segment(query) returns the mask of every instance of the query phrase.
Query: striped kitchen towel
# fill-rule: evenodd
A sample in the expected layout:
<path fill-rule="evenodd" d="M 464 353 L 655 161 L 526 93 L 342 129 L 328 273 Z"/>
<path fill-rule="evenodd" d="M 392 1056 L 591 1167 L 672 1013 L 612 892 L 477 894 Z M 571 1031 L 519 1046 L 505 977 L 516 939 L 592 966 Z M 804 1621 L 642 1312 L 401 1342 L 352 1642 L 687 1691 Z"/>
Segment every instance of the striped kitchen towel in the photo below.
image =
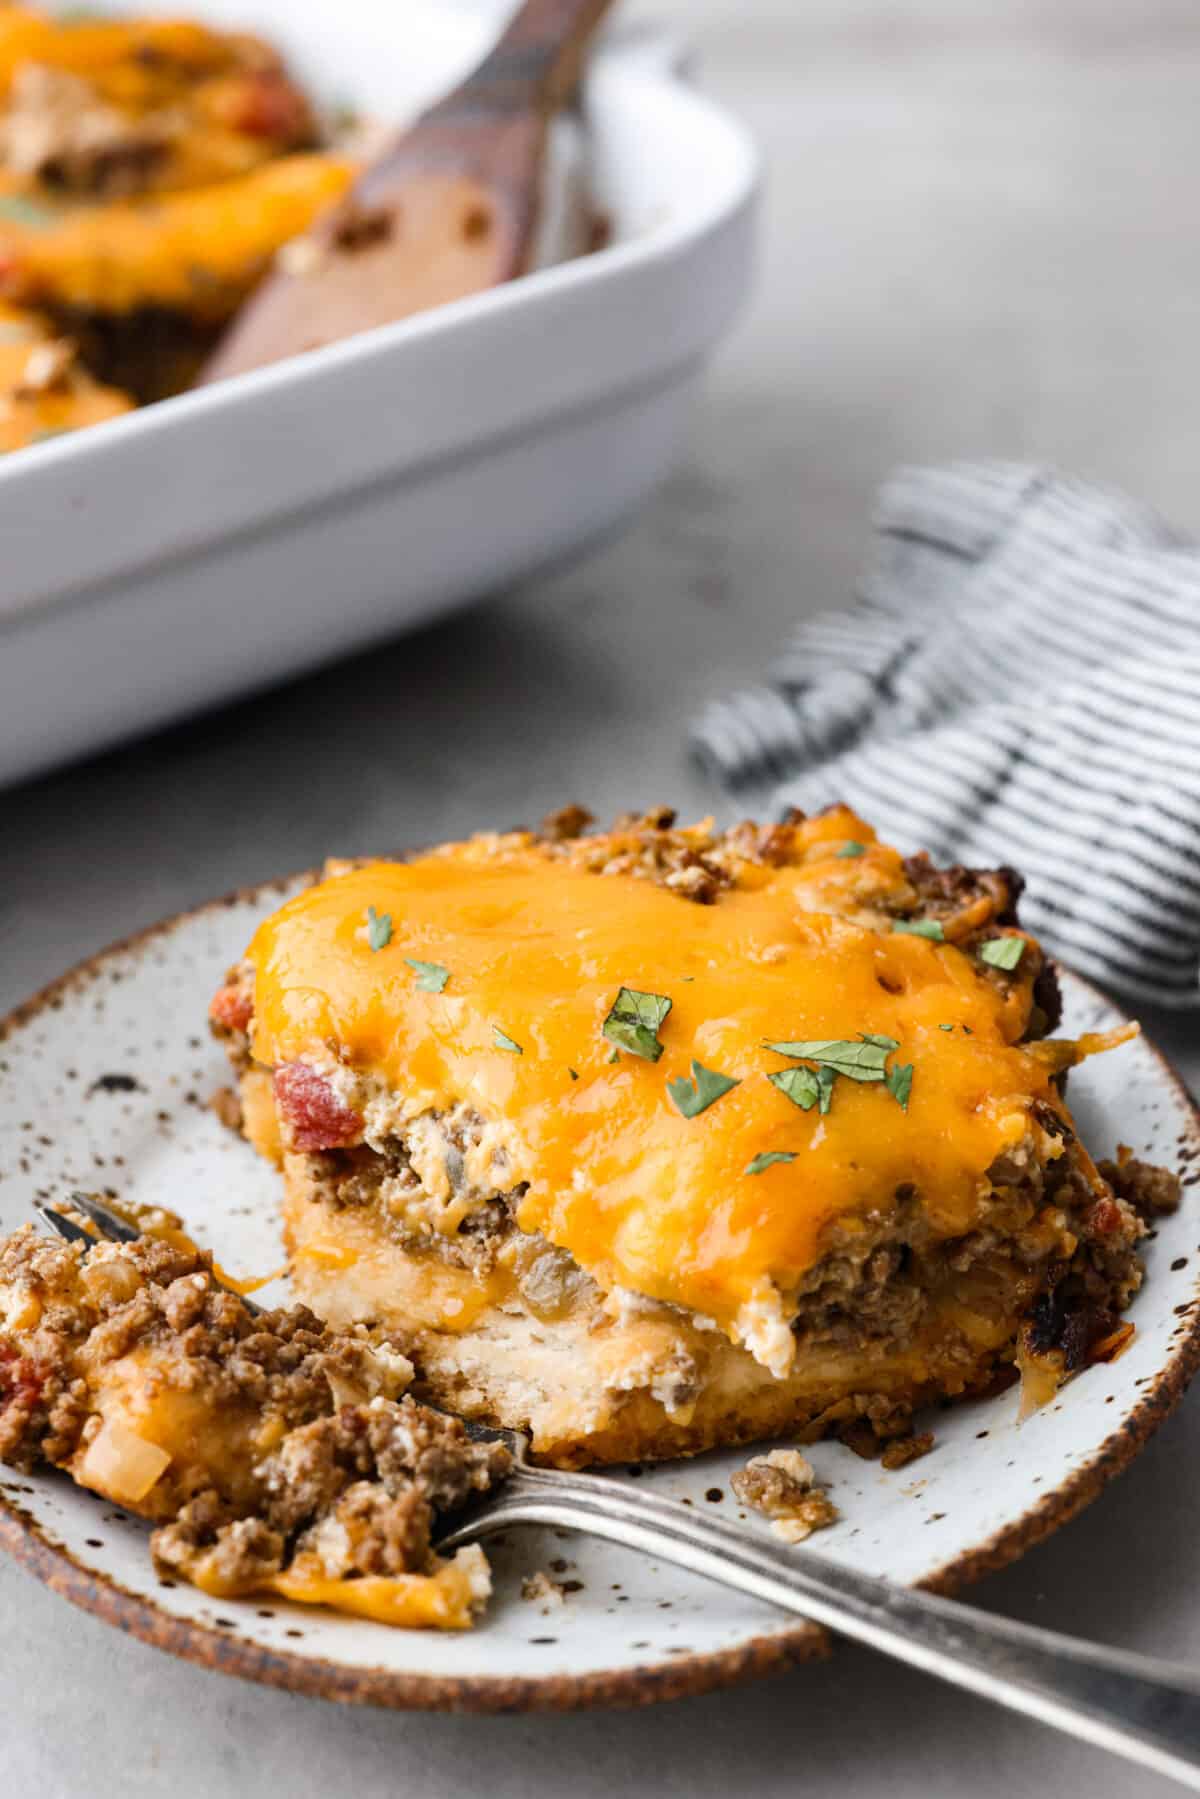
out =
<path fill-rule="evenodd" d="M 905 849 L 928 848 L 935 858 L 977 865 L 1012 862 L 1028 877 L 1022 917 L 1069 965 L 1105 984 L 1174 1007 L 1200 1004 L 1200 549 L 1125 498 L 1026 465 L 964 464 L 901 470 L 885 485 L 877 505 L 873 562 L 855 603 L 802 621 L 766 683 L 710 705 L 692 734 L 694 754 L 747 809 L 818 808 L 842 798 Z"/>

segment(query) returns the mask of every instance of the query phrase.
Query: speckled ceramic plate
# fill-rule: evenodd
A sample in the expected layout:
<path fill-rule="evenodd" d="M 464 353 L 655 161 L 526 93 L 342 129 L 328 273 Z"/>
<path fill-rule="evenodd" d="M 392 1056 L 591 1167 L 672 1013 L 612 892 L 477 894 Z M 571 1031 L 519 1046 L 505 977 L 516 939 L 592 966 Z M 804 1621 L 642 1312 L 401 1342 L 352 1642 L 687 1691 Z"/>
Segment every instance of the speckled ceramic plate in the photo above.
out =
<path fill-rule="evenodd" d="M 490 1542 L 498 1589 L 484 1624 L 467 1635 L 406 1632 L 282 1603 L 220 1602 L 155 1577 L 142 1524 L 56 1476 L 25 1478 L 0 1469 L 0 1541 L 31 1571 L 74 1602 L 158 1646 L 224 1671 L 324 1697 L 399 1706 L 490 1710 L 640 1703 L 723 1684 L 824 1651 L 825 1634 L 718 1588 L 583 1538 L 524 1530 Z M 256 923 L 290 889 L 276 884 L 187 914 L 97 957 L 22 1007 L 0 1027 L 0 1230 L 28 1221 L 35 1198 L 61 1199 L 71 1187 L 105 1188 L 177 1209 L 231 1271 L 260 1273 L 280 1264 L 274 1174 L 220 1124 L 205 1102 L 227 1072 L 204 1027 L 207 1002 L 224 968 L 241 953 Z M 1200 1359 L 1198 1219 L 1187 1202 L 1147 1246 L 1148 1279 L 1131 1312 L 1139 1330 L 1118 1362 L 1086 1372 L 1054 1404 L 1018 1426 L 1015 1393 L 936 1415 L 936 1451 L 907 1470 L 889 1474 L 832 1443 L 810 1452 L 842 1517 L 819 1541 L 823 1555 L 945 1591 L 1011 1559 L 1076 1513 L 1135 1453 L 1177 1400 Z M 1180 1081 L 1146 1041 L 1089 1063 L 1072 1078 L 1072 1101 L 1086 1141 L 1101 1154 L 1123 1141 L 1151 1160 L 1181 1167 L 1189 1184 L 1200 1178 L 1200 1121 Z M 659 1491 L 734 1513 L 728 1478 L 745 1454 L 662 1466 L 639 1477 Z M 1069 1033 L 1118 1024 L 1116 1009 L 1077 978 L 1064 980 Z M 520 1597 L 521 1575 L 549 1567 L 566 1588 L 565 1603 L 549 1611 Z"/>

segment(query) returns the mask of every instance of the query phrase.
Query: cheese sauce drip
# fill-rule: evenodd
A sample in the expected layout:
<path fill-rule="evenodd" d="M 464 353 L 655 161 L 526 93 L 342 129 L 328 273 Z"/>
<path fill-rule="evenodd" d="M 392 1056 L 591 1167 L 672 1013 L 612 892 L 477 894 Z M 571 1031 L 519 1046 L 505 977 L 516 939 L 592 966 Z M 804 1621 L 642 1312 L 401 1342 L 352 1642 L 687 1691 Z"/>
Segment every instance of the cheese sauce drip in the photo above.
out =
<path fill-rule="evenodd" d="M 349 870 L 298 895 L 260 928 L 248 952 L 256 971 L 254 1057 L 269 1066 L 306 1059 L 327 1066 L 336 1052 L 403 1095 L 409 1114 L 465 1102 L 505 1126 L 512 1187 L 528 1182 L 517 1223 L 569 1250 L 606 1290 L 618 1285 L 711 1316 L 727 1330 L 770 1281 L 788 1296 L 826 1249 L 832 1220 L 847 1230 L 913 1187 L 935 1232 L 953 1235 L 972 1228 L 988 1191 L 987 1170 L 1028 1133 L 1031 1104 L 1042 1099 L 1061 1111 L 1046 1062 L 1019 1045 L 1031 1005 L 1028 980 L 998 983 L 954 945 L 891 931 L 878 905 L 909 889 L 899 856 L 844 810 L 808 821 L 797 833 L 791 866 L 740 865 L 735 885 L 704 906 L 630 874 L 598 876 L 526 836 L 473 839 L 404 864 L 380 862 Z M 865 1032 L 897 1039 L 890 1061 L 915 1067 L 907 1111 L 883 1086 L 838 1078 L 827 1115 L 799 1110 L 766 1076 L 795 1064 L 764 1047 L 765 1040 L 854 1039 Z M 670 997 L 658 1062 L 613 1051 L 601 1030 L 621 986 Z M 741 1083 L 693 1118 L 683 1117 L 667 1093 L 668 1080 L 690 1076 L 692 1059 Z M 408 957 L 448 969 L 443 992 L 422 991 Z M 367 909 L 392 920 L 389 943 L 371 950 Z M 772 1150 L 793 1156 L 752 1175 L 747 1166 Z M 848 838 L 864 846 L 864 854 L 840 855 Z M 522 1052 L 498 1047 L 497 1030 Z"/>

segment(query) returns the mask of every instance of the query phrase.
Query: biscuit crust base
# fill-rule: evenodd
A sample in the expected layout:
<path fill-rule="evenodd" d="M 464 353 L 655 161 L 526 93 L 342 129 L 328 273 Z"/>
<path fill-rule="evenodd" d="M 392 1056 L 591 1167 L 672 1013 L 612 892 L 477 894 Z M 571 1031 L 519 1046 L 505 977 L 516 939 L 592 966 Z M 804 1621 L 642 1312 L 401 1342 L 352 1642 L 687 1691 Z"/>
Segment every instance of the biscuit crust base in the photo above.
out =
<path fill-rule="evenodd" d="M 399 1245 L 367 1209 L 336 1209 L 310 1193 L 303 1157 L 286 1158 L 284 1228 L 296 1296 L 337 1329 L 362 1321 L 396 1334 L 418 1370 L 417 1392 L 465 1417 L 527 1430 L 535 1459 L 560 1467 L 668 1458 L 784 1435 L 806 1442 L 834 1432 L 879 1440 L 907 1434 L 913 1410 L 936 1399 L 983 1393 L 1012 1378 L 1014 1337 L 1038 1287 L 1036 1272 L 1011 1285 L 1006 1304 L 993 1316 L 973 1315 L 968 1324 L 934 1314 L 903 1349 L 865 1337 L 856 1343 L 801 1349 L 790 1373 L 779 1379 L 715 1328 L 702 1329 L 682 1314 L 657 1306 L 616 1317 L 590 1297 L 552 1317 L 535 1315 L 512 1282 L 497 1272 L 481 1284 L 472 1271 Z"/>

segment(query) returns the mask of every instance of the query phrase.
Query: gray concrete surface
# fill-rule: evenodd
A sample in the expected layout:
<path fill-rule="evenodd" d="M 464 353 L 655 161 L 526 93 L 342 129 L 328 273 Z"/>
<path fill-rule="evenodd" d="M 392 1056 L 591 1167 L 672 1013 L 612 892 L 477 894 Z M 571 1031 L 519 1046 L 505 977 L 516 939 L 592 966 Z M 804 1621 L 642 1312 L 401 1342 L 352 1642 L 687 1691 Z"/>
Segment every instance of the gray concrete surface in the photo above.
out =
<path fill-rule="evenodd" d="M 680 725 L 699 698 L 764 665 L 795 612 L 843 600 L 851 589 L 872 488 L 897 458 L 987 454 L 1040 457 L 1123 486 L 1200 528 L 1200 236 L 1193 221 L 1200 148 L 1200 18 L 1190 0 L 767 0 L 660 0 L 700 43 L 709 87 L 746 116 L 764 142 L 770 177 L 761 296 L 711 377 L 684 465 L 626 538 L 565 575 L 238 709 L 0 797 L 0 1004 L 7 1005 L 100 943 L 230 886 L 319 858 L 532 817 L 569 795 L 605 808 L 673 795 L 689 810 L 708 797 L 680 761 Z M 0 1563 L 0 1775 L 5 1793 L 52 1799 L 133 1799 L 133 1795 L 403 1795 L 539 1799 L 639 1794 L 1004 1799 L 1040 1791 L 1127 1799 L 1173 1789 L 857 1652 L 756 1687 L 641 1714 L 487 1720 L 345 1712 L 196 1672 L 106 1630 Z M 1200 1407 L 1187 1405 L 1120 1482 L 1062 1536 L 977 1591 L 983 1606 L 1105 1640 L 1200 1660 L 1200 1541 L 1194 1523 Z M 1199 1080 L 1198 1032 L 1179 1020 L 1147 1021 Z"/>

